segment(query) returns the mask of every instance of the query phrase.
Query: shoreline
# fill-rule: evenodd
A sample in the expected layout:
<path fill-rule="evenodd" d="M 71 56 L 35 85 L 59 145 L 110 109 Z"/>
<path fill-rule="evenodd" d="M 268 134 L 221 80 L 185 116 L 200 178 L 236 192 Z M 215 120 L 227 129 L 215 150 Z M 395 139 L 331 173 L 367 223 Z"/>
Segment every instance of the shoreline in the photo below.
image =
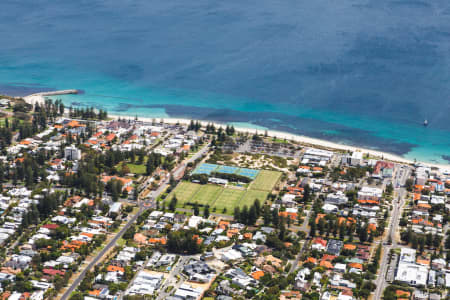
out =
<path fill-rule="evenodd" d="M 419 161 L 413 162 L 415 161 L 390 153 L 361 147 L 346 145 L 301 135 L 267 129 L 267 136 L 294 141 L 306 146 L 325 148 L 334 151 L 351 151 L 349 152 L 359 151 L 370 156 L 382 159 L 405 164 L 412 164 L 419 163 L 427 166 L 441 169 L 450 170 L 450 164 L 442 164 Z M 54 95 L 72 93 L 77 90 L 66 90 L 62 91 L 47 92 L 34 94 L 23 97 L 26 102 L 34 105 L 37 103 L 44 103 L 46 95 Z M 191 121 L 191 119 L 180 118 L 170 118 L 160 117 L 156 118 L 138 117 L 139 120 L 152 123 L 151 122 L 156 119 L 163 120 L 164 123 L 173 124 L 180 123 L 178 124 L 188 125 Z M 262 129 L 249 128 L 234 126 L 236 131 L 244 133 L 253 134 L 256 132 L 261 133 Z M 206 126 L 208 124 L 213 124 L 217 127 L 224 127 L 229 124 L 212 121 L 198 120 L 192 119 L 192 120 L 200 122 L 202 126 Z M 107 114 L 114 119 L 121 118 L 129 118 L 133 119 L 136 117 L 134 116 Z"/>
<path fill-rule="evenodd" d="M 424 165 L 441 169 L 450 169 L 450 164 L 440 164 L 409 160 L 398 155 L 393 154 L 377 150 L 370 149 L 362 147 L 352 146 L 328 141 L 316 138 L 267 129 L 267 135 L 270 137 L 274 137 L 290 141 L 294 141 L 306 146 L 325 148 L 334 151 L 352 151 L 350 152 L 358 151 L 373 157 L 399 163 L 410 164 L 420 163 Z M 180 118 L 154 118 L 138 117 L 139 120 L 151 123 L 154 119 L 159 120 L 163 119 L 164 123 L 173 124 L 178 123 L 184 125 L 189 125 L 191 119 Z M 260 134 L 262 130 L 252 128 L 238 127 L 234 126 L 235 130 L 238 132 L 253 134 L 257 132 Z M 217 127 L 224 127 L 229 124 L 210 121 L 198 120 L 193 119 L 195 121 L 199 121 L 202 126 L 206 126 L 208 124 L 213 124 Z M 119 118 L 129 118 L 134 119 L 134 116 L 118 115 L 114 115 L 108 114 L 108 116 L 115 119 Z"/>

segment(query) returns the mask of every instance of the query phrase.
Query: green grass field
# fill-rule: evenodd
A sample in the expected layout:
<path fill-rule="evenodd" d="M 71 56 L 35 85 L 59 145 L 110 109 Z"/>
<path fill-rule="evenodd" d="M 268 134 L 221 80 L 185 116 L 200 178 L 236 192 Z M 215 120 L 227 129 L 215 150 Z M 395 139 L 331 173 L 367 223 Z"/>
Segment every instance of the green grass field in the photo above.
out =
<path fill-rule="evenodd" d="M 264 191 L 252 190 L 248 190 L 243 197 L 239 203 L 239 205 L 241 208 L 245 205 L 247 205 L 247 207 L 249 207 L 253 204 L 256 199 L 258 199 L 261 205 L 265 202 L 269 193 L 270 192 Z"/>
<path fill-rule="evenodd" d="M 228 214 L 232 214 L 234 209 L 234 207 L 238 206 L 240 201 L 246 192 L 246 191 L 242 190 L 238 190 L 227 188 L 228 189 L 223 189 L 223 191 L 213 204 L 212 207 L 217 209 L 219 211 L 217 212 L 222 212 L 224 208 L 226 208 Z"/>
<path fill-rule="evenodd" d="M 135 164 L 129 164 L 131 163 L 127 164 L 128 168 L 129 168 L 131 173 L 138 174 L 145 174 L 146 172 L 146 165 L 144 164 L 139 165 Z"/>
<path fill-rule="evenodd" d="M 169 203 L 173 196 L 176 195 L 177 199 L 177 206 L 182 206 L 183 204 L 188 202 L 201 187 L 201 185 L 193 183 L 182 181 L 175 189 L 167 198 L 167 203 Z"/>
<path fill-rule="evenodd" d="M 281 175 L 281 172 L 264 170 L 261 170 L 256 178 L 250 185 L 250 190 L 272 191 L 273 188 L 279 179 Z"/>
<path fill-rule="evenodd" d="M 185 206 L 186 202 L 192 204 L 196 202 L 202 206 L 208 205 L 218 213 L 233 214 L 234 208 L 238 206 L 242 208 L 246 204 L 249 208 L 257 198 L 262 205 L 267 198 L 268 195 L 275 185 L 281 176 L 281 172 L 261 170 L 256 179 L 252 182 L 247 190 L 242 190 L 230 188 L 225 188 L 221 186 L 210 184 L 202 185 L 185 181 L 180 183 L 171 193 L 166 200 L 166 206 L 175 194 L 177 198 L 177 207 L 183 207 L 190 208 Z M 225 208 L 227 212 L 223 212 Z"/>
<path fill-rule="evenodd" d="M 198 191 L 191 198 L 189 202 L 193 203 L 197 202 L 199 204 L 204 206 L 209 204 L 211 206 L 212 203 L 217 199 L 224 189 L 223 187 L 215 185 L 202 185 Z"/>

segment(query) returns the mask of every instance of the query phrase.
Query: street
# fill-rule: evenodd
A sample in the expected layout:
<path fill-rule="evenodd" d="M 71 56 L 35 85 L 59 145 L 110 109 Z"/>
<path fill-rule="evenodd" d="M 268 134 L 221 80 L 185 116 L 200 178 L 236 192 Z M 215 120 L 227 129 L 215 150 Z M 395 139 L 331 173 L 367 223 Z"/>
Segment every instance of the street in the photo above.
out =
<path fill-rule="evenodd" d="M 140 215 L 146 210 L 145 203 L 139 202 L 139 210 L 113 238 L 81 272 L 77 278 L 73 282 L 66 290 L 60 299 L 63 300 L 69 299 L 71 294 L 77 287 L 81 282 L 88 271 L 92 269 L 102 258 L 110 249 L 116 245 L 116 243 L 123 235 L 135 222 Z M 183 169 L 183 165 L 194 161 L 205 153 L 206 153 L 209 148 L 209 144 L 208 144 L 186 161 L 175 169 L 173 172 L 174 176 L 177 176 Z M 154 191 L 150 193 L 152 199 L 156 199 L 167 187 L 168 183 L 168 178 L 162 180 L 161 185 Z M 176 266 L 184 267 L 179 262 Z"/>
<path fill-rule="evenodd" d="M 116 243 L 128 229 L 137 219 L 145 210 L 142 206 L 136 215 L 131 218 L 126 224 L 101 251 L 97 255 L 81 272 L 78 276 L 73 282 L 66 290 L 60 299 L 63 300 L 69 299 L 71 294 L 81 282 L 88 271 L 92 269 L 110 249 L 115 246 Z"/>
<path fill-rule="evenodd" d="M 383 253 L 380 262 L 380 266 L 378 276 L 375 282 L 376 288 L 374 295 L 374 300 L 378 300 L 382 298 L 383 292 L 387 285 L 386 276 L 387 271 L 388 267 L 389 255 L 391 249 L 395 249 L 398 245 L 396 234 L 398 229 L 400 216 L 401 214 L 402 208 L 405 202 L 405 198 L 407 195 L 407 190 L 403 187 L 407 178 L 409 177 L 410 171 L 409 169 L 405 170 L 402 169 L 397 171 L 393 180 L 394 190 L 397 197 L 394 197 L 392 201 L 393 203 L 393 209 L 391 213 L 391 217 L 388 232 L 388 239 L 393 243 L 388 244 L 383 247 Z M 380 241 L 382 244 L 383 240 Z"/>

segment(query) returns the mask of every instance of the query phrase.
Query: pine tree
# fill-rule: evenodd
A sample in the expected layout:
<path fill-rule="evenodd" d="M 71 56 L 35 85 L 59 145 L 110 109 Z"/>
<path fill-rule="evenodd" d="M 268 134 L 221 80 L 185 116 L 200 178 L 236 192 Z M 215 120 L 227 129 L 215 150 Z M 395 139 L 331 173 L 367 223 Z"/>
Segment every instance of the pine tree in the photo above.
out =
<path fill-rule="evenodd" d="M 199 215 L 199 207 L 198 202 L 195 202 L 194 207 L 194 215 L 197 216 Z"/>
<path fill-rule="evenodd" d="M 257 214 L 256 210 L 255 205 L 252 205 L 249 210 L 247 220 L 247 225 L 254 225 L 257 219 Z"/>
<path fill-rule="evenodd" d="M 271 214 L 270 209 L 268 205 L 265 205 L 264 208 L 263 217 L 264 221 L 264 225 L 267 226 L 269 226 L 271 222 Z"/>
<path fill-rule="evenodd" d="M 314 220 L 311 224 L 310 229 L 310 235 L 311 237 L 315 237 L 316 233 L 316 225 Z"/>
<path fill-rule="evenodd" d="M 233 217 L 234 215 L 234 220 L 237 222 L 239 222 L 241 217 L 240 209 L 238 206 L 234 208 L 234 212 Z"/>
<path fill-rule="evenodd" d="M 173 212 L 175 211 L 177 202 L 177 198 L 176 195 L 174 195 L 171 200 L 169 204 L 169 210 Z"/>
<path fill-rule="evenodd" d="M 204 208 L 204 212 L 203 214 L 205 219 L 208 219 L 210 214 L 209 207 L 209 205 L 206 205 Z"/>
<path fill-rule="evenodd" d="M 247 205 L 244 205 L 244 206 L 240 214 L 240 218 L 239 222 L 245 224 L 249 224 L 249 210 Z"/>
<path fill-rule="evenodd" d="M 261 205 L 259 199 L 256 199 L 253 205 L 255 206 L 255 208 L 257 219 L 260 215 L 261 217 Z"/>

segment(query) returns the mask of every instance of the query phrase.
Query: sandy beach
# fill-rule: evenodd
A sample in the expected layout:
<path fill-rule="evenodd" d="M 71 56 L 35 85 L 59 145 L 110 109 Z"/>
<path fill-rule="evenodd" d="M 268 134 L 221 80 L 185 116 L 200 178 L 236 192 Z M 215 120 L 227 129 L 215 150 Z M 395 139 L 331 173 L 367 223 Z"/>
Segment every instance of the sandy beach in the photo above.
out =
<path fill-rule="evenodd" d="M 365 148 L 346 145 L 310 137 L 272 130 L 267 130 L 267 135 L 271 137 L 275 137 L 280 139 L 284 139 L 297 142 L 303 145 L 314 147 L 324 148 L 337 151 L 351 151 L 349 152 L 359 151 L 365 154 L 369 154 L 369 156 L 400 163 L 413 164 L 416 162 L 406 159 L 400 156 L 389 153 Z M 157 118 L 156 121 L 158 122 L 163 119 L 164 123 L 173 124 L 179 123 L 180 124 L 189 124 L 192 119 L 174 118 Z M 252 134 L 257 133 L 261 134 L 266 132 L 258 129 L 238 127 L 235 126 L 235 131 Z M 450 165 L 444 164 L 436 164 L 424 162 L 420 162 L 423 164 L 431 167 L 435 167 L 443 169 L 450 169 Z M 202 125 L 213 124 L 217 127 L 221 126 L 225 128 L 227 124 L 223 124 L 215 122 L 198 120 Z M 115 118 L 129 118 L 134 119 L 134 116 L 114 115 L 109 114 L 110 117 Z M 155 118 L 138 117 L 139 120 L 147 122 L 152 122 Z"/>
<path fill-rule="evenodd" d="M 272 130 L 267 130 L 267 134 L 268 136 L 297 142 L 303 145 L 330 149 L 331 150 L 355 152 L 353 151 L 359 151 L 372 157 L 374 157 L 395 162 L 410 164 L 414 164 L 415 162 L 397 155 L 385 152 L 365 148 L 346 145 L 310 137 Z M 44 103 L 47 93 L 40 93 L 22 97 L 26 102 L 34 105 L 37 103 Z M 165 123 L 172 124 L 189 124 L 192 119 L 174 118 L 156 118 L 157 121 L 163 119 Z M 255 133 L 264 133 L 266 132 L 252 128 L 235 127 L 236 131 L 244 133 L 254 134 Z M 450 164 L 436 164 L 425 162 L 419 162 L 425 165 L 442 169 L 450 170 Z M 202 125 L 213 124 L 217 127 L 224 127 L 228 124 L 223 124 L 216 122 L 198 120 Z M 132 116 L 117 115 L 107 114 L 113 118 L 128 118 L 133 119 L 136 117 Z M 147 122 L 152 122 L 155 118 L 138 117 L 139 120 Z M 52 95 L 56 95 L 60 93 L 66 93 L 73 90 L 67 90 L 63 91 L 58 91 L 52 92 Z"/>

